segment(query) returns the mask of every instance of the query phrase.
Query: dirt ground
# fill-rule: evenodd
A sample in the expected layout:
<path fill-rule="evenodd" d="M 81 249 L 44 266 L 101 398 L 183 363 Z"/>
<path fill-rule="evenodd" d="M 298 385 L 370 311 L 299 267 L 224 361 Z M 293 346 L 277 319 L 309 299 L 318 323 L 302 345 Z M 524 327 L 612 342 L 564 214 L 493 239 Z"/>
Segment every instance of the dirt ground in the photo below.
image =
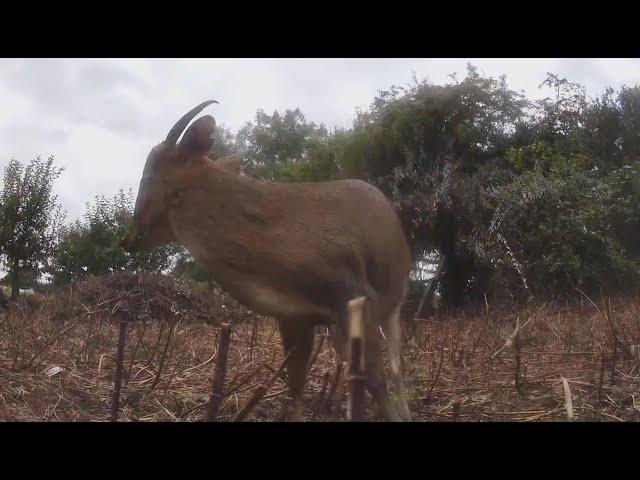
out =
<path fill-rule="evenodd" d="M 128 276 L 108 279 L 94 279 L 67 292 L 26 298 L 0 312 L 0 419 L 7 421 L 110 421 L 120 321 L 127 323 L 118 421 L 203 421 L 211 391 L 221 321 L 233 325 L 218 420 L 232 421 L 253 395 L 282 364 L 283 354 L 275 321 L 252 314 L 224 295 L 192 290 L 171 280 Z M 640 307 L 640 298 L 585 299 L 581 307 L 543 303 L 524 308 L 495 310 L 490 307 L 472 314 L 444 316 L 416 323 L 415 332 L 405 343 L 405 379 L 410 409 L 416 421 L 640 421 Z M 344 382 L 335 383 L 336 361 L 324 329 L 319 329 L 306 391 L 306 421 L 344 421 L 346 405 Z M 276 376 L 263 397 L 247 415 L 246 421 L 281 421 L 288 397 L 284 374 Z M 382 420 L 371 403 L 366 414 L 370 420 Z"/>

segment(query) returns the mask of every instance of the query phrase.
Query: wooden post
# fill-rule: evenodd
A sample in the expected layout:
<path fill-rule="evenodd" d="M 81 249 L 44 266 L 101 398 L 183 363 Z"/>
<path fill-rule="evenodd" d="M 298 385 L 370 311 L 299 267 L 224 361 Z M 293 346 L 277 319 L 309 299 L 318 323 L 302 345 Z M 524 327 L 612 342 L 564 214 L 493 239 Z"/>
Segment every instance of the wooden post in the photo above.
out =
<path fill-rule="evenodd" d="M 348 372 L 349 390 L 349 400 L 348 404 L 347 417 L 349 421 L 364 421 L 365 401 L 366 365 L 365 360 L 365 297 L 359 297 L 350 301 L 347 306 L 348 320 L 349 356 L 349 368 Z"/>
<path fill-rule="evenodd" d="M 216 354 L 216 361 L 214 373 L 212 381 L 212 388 L 207 411 L 206 421 L 211 422 L 216 421 L 217 413 L 223 397 L 222 393 L 224 382 L 231 332 L 231 325 L 225 322 L 220 329 Z"/>
<path fill-rule="evenodd" d="M 111 414 L 111 422 L 117 422 L 121 387 L 125 345 L 126 341 L 127 321 L 120 321 L 119 336 L 117 350 L 116 365 L 116 369 L 114 381 L 114 389 L 112 397 Z"/>

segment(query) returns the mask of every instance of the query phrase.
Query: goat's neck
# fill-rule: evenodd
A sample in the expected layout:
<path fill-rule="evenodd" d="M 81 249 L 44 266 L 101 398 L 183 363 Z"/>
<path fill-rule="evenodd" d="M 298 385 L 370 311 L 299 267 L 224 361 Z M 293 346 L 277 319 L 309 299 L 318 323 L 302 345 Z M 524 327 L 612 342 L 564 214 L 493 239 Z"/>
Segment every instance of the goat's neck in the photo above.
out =
<path fill-rule="evenodd" d="M 209 165 L 202 168 L 175 176 L 168 181 L 167 195 L 169 207 L 169 218 L 176 237 L 192 254 L 201 263 L 213 271 L 223 272 L 228 269 L 251 269 L 251 263 L 255 261 L 261 238 L 267 234 L 268 227 L 277 221 L 278 212 L 268 200 L 269 194 L 267 185 L 249 178 L 227 172 Z"/>

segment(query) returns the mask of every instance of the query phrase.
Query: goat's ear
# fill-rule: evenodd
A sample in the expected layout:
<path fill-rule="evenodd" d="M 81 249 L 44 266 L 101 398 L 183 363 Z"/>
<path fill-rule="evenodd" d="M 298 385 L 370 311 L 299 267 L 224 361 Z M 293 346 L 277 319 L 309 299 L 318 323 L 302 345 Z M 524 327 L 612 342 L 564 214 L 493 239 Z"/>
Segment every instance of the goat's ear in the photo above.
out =
<path fill-rule="evenodd" d="M 213 117 L 207 115 L 202 117 L 197 120 L 188 128 L 183 137 L 180 144 L 189 150 L 198 153 L 206 154 L 212 150 L 214 143 L 214 137 L 216 125 L 215 120 Z"/>
<path fill-rule="evenodd" d="M 238 174 L 240 173 L 240 169 L 242 158 L 241 154 L 233 154 L 221 158 L 215 161 L 215 164 L 221 168 L 231 173 Z"/>

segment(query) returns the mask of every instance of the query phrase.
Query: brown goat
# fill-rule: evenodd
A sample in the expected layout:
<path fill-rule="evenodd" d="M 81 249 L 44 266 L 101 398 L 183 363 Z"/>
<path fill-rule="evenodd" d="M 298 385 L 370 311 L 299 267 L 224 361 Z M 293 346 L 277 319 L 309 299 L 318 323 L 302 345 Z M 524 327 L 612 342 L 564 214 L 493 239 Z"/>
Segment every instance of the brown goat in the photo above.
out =
<path fill-rule="evenodd" d="M 402 379 L 400 307 L 404 299 L 410 267 L 410 254 L 400 222 L 390 203 L 378 189 L 362 181 L 352 180 L 311 183 L 284 183 L 262 182 L 240 174 L 240 156 L 235 155 L 214 161 L 207 156 L 213 145 L 215 121 L 211 116 L 202 116 L 190 126 L 178 144 L 178 138 L 193 118 L 204 108 L 215 101 L 207 101 L 191 110 L 172 128 L 165 141 L 153 148 L 147 159 L 136 203 L 134 218 L 135 232 L 122 243 L 129 250 L 147 249 L 174 241 L 182 243 L 197 261 L 209 270 L 220 285 L 240 302 L 257 312 L 277 318 L 285 351 L 293 350 L 286 365 L 295 414 L 298 419 L 316 323 L 334 325 L 336 352 L 343 359 L 346 346 L 346 305 L 353 297 L 366 296 L 368 307 L 365 342 L 369 390 L 389 421 L 410 420 Z M 398 403 L 392 406 L 387 391 L 387 381 L 381 349 L 381 326 L 387 337 L 392 384 Z"/>

